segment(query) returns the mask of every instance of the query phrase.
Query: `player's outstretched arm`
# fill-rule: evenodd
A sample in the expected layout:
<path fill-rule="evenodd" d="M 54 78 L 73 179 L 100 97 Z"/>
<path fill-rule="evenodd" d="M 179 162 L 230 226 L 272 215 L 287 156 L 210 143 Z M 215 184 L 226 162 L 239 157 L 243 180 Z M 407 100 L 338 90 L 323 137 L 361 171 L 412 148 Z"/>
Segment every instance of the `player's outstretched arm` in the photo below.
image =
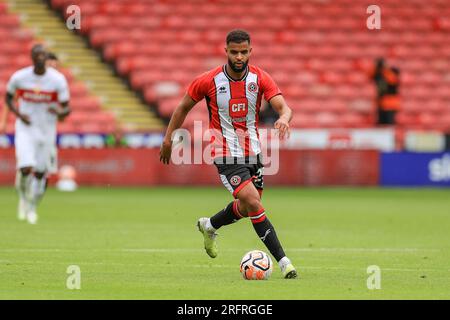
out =
<path fill-rule="evenodd" d="M 162 144 L 160 150 L 160 159 L 164 164 L 168 164 L 170 160 L 172 148 L 172 141 L 171 139 L 173 132 L 181 127 L 187 115 L 191 109 L 195 106 L 196 103 L 187 93 L 182 99 L 172 115 Z"/>
<path fill-rule="evenodd" d="M 14 95 L 8 92 L 6 94 L 5 100 L 8 107 L 10 111 L 16 115 L 19 118 L 26 124 L 28 125 L 31 123 L 29 117 L 26 115 L 21 114 L 18 110 L 14 105 Z"/>
<path fill-rule="evenodd" d="M 292 118 L 292 110 L 288 106 L 285 101 L 282 95 L 277 95 L 272 98 L 269 102 L 273 108 L 279 115 L 279 119 L 275 123 L 273 128 L 278 129 L 280 139 L 288 138 L 290 134 L 289 123 Z"/>

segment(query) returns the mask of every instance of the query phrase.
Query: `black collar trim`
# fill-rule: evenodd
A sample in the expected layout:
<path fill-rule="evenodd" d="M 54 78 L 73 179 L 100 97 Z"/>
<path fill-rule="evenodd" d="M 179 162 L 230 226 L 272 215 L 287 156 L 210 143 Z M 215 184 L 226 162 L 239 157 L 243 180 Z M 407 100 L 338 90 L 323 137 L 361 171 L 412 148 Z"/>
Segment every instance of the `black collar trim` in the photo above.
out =
<path fill-rule="evenodd" d="M 237 79 L 233 79 L 227 72 L 226 69 L 226 65 L 223 65 L 223 71 L 225 75 L 228 79 L 229 80 L 233 82 L 242 81 L 246 78 L 249 72 L 249 68 L 247 65 L 246 70 L 244 74 L 241 78 L 242 79 L 235 80 Z"/>

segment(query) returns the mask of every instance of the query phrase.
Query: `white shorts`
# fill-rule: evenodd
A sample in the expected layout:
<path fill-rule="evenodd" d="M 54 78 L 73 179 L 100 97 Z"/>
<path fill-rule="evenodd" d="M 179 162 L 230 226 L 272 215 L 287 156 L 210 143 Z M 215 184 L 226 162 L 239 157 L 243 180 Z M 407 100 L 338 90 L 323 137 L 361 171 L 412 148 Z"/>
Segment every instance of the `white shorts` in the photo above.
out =
<path fill-rule="evenodd" d="M 15 145 L 17 168 L 18 169 L 26 167 L 32 167 L 35 172 L 57 173 L 57 150 L 56 145 L 52 142 L 47 141 L 32 133 L 32 130 L 28 130 L 24 131 L 20 130 L 16 130 L 15 141 Z"/>

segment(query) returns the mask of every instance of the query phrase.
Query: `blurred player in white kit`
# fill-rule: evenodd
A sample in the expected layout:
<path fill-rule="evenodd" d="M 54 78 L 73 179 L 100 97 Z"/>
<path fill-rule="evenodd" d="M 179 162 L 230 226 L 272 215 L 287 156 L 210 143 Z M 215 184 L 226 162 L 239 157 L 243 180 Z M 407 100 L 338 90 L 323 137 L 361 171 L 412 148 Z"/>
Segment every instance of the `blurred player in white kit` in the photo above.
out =
<path fill-rule="evenodd" d="M 31 50 L 33 66 L 26 67 L 15 72 L 10 79 L 7 85 L 6 103 L 10 111 L 15 114 L 17 118 L 15 126 L 15 144 L 17 168 L 16 185 L 19 196 L 18 216 L 19 220 L 25 220 L 34 225 L 38 218 L 36 209 L 37 205 L 44 195 L 46 187 L 48 174 L 55 173 L 57 169 L 56 128 L 57 122 L 65 119 L 71 111 L 68 105 L 70 96 L 67 82 L 64 75 L 55 69 L 46 65 L 47 53 L 43 45 L 37 44 Z M 17 100 L 17 107 L 14 105 Z"/>

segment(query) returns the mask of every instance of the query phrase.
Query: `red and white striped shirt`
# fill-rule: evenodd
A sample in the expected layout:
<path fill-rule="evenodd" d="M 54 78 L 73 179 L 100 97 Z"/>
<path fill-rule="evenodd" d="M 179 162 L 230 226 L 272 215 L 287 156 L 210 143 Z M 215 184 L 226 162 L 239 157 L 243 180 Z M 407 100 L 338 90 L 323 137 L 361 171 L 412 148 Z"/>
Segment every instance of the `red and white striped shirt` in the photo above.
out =
<path fill-rule="evenodd" d="M 237 81 L 227 74 L 225 65 L 209 71 L 196 78 L 188 87 L 188 94 L 195 102 L 206 99 L 210 119 L 209 128 L 213 130 L 215 139 L 213 157 L 229 157 L 240 158 L 258 155 L 261 151 L 261 145 L 258 132 L 259 114 L 262 98 L 268 101 L 281 92 L 269 74 L 257 67 L 249 65 L 243 77 Z"/>

